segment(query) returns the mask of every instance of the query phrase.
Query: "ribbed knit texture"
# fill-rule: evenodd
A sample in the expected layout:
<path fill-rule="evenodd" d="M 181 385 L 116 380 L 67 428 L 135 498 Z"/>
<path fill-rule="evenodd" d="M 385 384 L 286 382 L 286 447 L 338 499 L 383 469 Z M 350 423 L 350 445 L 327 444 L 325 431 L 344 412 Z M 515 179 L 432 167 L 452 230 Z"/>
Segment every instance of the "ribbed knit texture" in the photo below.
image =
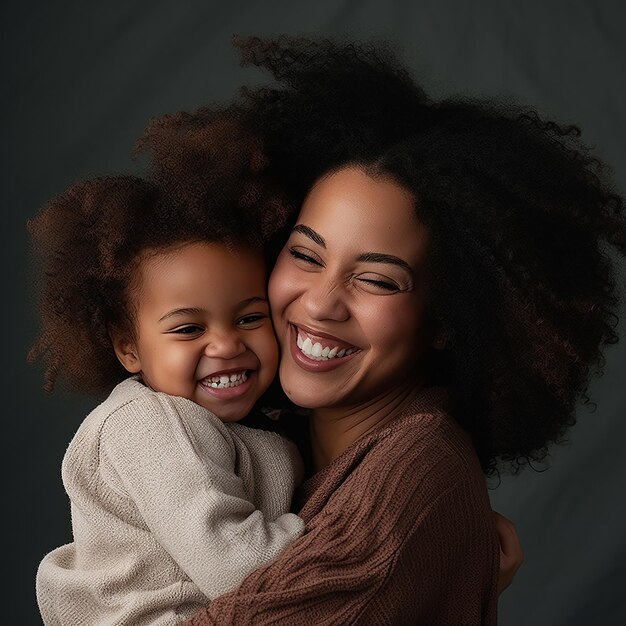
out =
<path fill-rule="evenodd" d="M 496 622 L 499 551 L 485 480 L 468 436 L 443 410 L 446 394 L 439 388 L 424 391 L 407 412 L 380 430 L 360 439 L 330 465 L 307 481 L 301 489 L 301 516 L 306 522 L 306 534 L 284 550 L 276 560 L 249 575 L 235 592 L 216 598 L 207 609 L 197 613 L 185 626 L 230 625 L 358 625 L 493 626 Z"/>
<path fill-rule="evenodd" d="M 133 378 L 118 385 L 106 401 L 96 408 L 82 423 L 63 458 L 62 477 L 71 502 L 74 542 L 54 550 L 43 559 L 37 574 L 37 598 L 45 625 L 88 626 L 99 624 L 136 626 L 177 624 L 207 604 L 209 600 L 232 589 L 249 573 L 273 558 L 304 530 L 304 521 L 289 512 L 294 487 L 303 472 L 295 447 L 277 434 L 224 423 L 203 408 L 185 399 L 154 392 Z"/>

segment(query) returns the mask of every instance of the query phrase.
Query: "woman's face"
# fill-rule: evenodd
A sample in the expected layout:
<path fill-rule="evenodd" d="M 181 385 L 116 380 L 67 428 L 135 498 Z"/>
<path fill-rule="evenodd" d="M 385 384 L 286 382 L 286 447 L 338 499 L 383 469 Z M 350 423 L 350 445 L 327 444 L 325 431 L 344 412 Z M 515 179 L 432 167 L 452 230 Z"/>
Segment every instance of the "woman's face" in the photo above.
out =
<path fill-rule="evenodd" d="M 313 187 L 306 198 L 296 224 L 278 259 L 270 280 L 269 293 L 274 323 L 282 353 L 279 371 L 282 386 L 292 401 L 306 408 L 357 407 L 396 393 L 401 393 L 419 384 L 418 366 L 428 340 L 425 328 L 423 264 L 427 250 L 428 232 L 415 216 L 415 199 L 410 192 L 389 178 L 372 176 L 352 165 L 322 177 Z"/>

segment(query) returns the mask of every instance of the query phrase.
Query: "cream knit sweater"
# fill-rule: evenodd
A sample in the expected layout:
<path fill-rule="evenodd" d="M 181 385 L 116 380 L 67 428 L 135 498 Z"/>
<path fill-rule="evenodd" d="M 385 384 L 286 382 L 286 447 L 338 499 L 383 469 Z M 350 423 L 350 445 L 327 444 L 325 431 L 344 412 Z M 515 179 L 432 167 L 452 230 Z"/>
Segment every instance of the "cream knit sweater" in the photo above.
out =
<path fill-rule="evenodd" d="M 84 420 L 69 446 L 62 464 L 63 483 L 70 498 L 74 542 L 56 549 L 43 558 L 37 573 L 37 598 L 45 625 L 174 625 L 193 614 L 211 599 L 233 589 L 250 572 L 269 561 L 304 530 L 303 520 L 289 512 L 293 489 L 301 477 L 301 467 L 295 446 L 277 434 L 224 423 L 192 401 L 152 391 L 133 377 L 116 386 L 111 395 Z"/>

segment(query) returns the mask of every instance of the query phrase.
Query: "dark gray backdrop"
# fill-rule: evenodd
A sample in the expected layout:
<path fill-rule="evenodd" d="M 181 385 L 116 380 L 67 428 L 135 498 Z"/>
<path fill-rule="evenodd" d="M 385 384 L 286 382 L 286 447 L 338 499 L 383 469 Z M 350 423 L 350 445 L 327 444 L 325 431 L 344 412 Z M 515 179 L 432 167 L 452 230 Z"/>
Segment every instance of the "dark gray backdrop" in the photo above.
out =
<path fill-rule="evenodd" d="M 626 190 L 626 48 L 624 43 L 625 9 L 620 0 L 558 1 L 380 0 L 303 3 L 290 1 L 172 2 L 33 2 L 2 8 L 3 109 L 2 113 L 3 331 L 5 342 L 3 431 L 6 532 L 3 588 L 11 620 L 1 617 L 1 623 L 39 624 L 33 589 L 36 566 L 45 552 L 71 539 L 68 504 L 60 480 L 60 463 L 67 443 L 93 400 L 58 392 L 49 398 L 41 390 L 41 371 L 25 364 L 25 351 L 35 335 L 36 321 L 31 300 L 25 222 L 49 198 L 83 177 L 135 169 L 128 152 L 151 116 L 227 99 L 241 83 L 266 79 L 254 71 L 241 69 L 229 42 L 232 34 L 301 34 L 391 39 L 402 45 L 403 57 L 433 94 L 504 95 L 532 105 L 550 117 L 582 126 L 584 138 L 614 167 L 618 188 Z M 625 490 L 626 342 L 607 351 L 606 375 L 592 383 L 591 394 L 598 406 L 594 414 L 582 408 L 568 444 L 556 449 L 541 473 L 528 470 L 491 491 L 493 506 L 516 522 L 527 560 L 500 602 L 500 623 L 509 626 L 532 624 L 538 626 L 604 624 L 625 624 L 626 499 Z"/>

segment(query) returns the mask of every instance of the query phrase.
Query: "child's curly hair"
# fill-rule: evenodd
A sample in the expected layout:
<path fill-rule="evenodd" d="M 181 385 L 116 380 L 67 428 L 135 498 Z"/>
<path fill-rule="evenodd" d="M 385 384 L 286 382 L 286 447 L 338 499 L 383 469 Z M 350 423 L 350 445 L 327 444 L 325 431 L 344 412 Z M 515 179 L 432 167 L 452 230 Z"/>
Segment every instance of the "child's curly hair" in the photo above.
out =
<path fill-rule="evenodd" d="M 544 459 L 550 443 L 558 441 L 575 421 L 575 406 L 585 395 L 591 373 L 603 370 L 602 346 L 617 342 L 616 256 L 626 253 L 626 231 L 622 198 L 613 190 L 608 168 L 579 140 L 580 130 L 541 119 L 535 111 L 506 103 L 458 98 L 433 102 L 400 64 L 391 49 L 383 45 L 358 45 L 284 37 L 274 40 L 238 39 L 244 62 L 268 69 L 279 84 L 243 90 L 234 108 L 245 117 L 248 129 L 261 137 L 268 162 L 267 177 L 284 187 L 296 208 L 319 177 L 345 165 L 358 165 L 373 175 L 390 176 L 417 197 L 416 215 L 430 230 L 432 243 L 428 263 L 429 310 L 446 337 L 446 349 L 429 354 L 431 382 L 448 386 L 453 402 L 453 414 L 472 436 L 485 472 L 494 472 L 500 459 L 514 469 L 531 460 Z M 202 136 L 213 115 L 206 109 L 176 119 L 189 135 Z M 208 133 L 198 144 L 211 145 Z"/>
<path fill-rule="evenodd" d="M 100 395 L 129 375 L 114 354 L 109 332 L 114 328 L 133 336 L 134 312 L 130 296 L 134 286 L 133 277 L 142 253 L 194 241 L 220 242 L 230 246 L 241 245 L 260 248 L 286 211 L 281 196 L 262 181 L 263 160 L 260 156 L 258 141 L 238 125 L 234 117 L 214 115 L 209 125 L 211 136 L 210 147 L 196 152 L 193 142 L 168 132 L 161 135 L 168 148 L 167 158 L 161 154 L 162 142 L 146 140 L 139 149 L 159 154 L 159 167 L 153 167 L 145 178 L 133 176 L 113 176 L 97 178 L 76 184 L 48 203 L 36 217 L 27 222 L 40 272 L 37 281 L 42 329 L 39 338 L 30 350 L 29 361 L 43 359 L 45 366 L 45 389 L 51 392 L 58 377 L 75 390 Z"/>

